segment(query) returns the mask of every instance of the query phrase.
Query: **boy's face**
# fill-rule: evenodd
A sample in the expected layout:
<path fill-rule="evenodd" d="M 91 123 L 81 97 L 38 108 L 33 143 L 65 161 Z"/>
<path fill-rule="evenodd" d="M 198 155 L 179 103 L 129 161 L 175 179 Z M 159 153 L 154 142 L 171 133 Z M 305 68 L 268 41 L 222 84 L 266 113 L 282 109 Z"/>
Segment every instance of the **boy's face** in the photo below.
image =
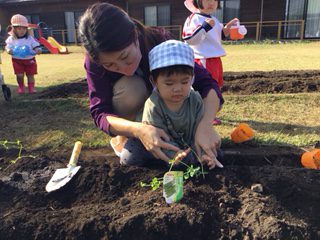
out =
<path fill-rule="evenodd" d="M 26 34 L 27 30 L 27 28 L 26 27 L 18 26 L 16 27 L 14 27 L 14 29 L 18 37 L 22 37 Z"/>
<path fill-rule="evenodd" d="M 192 84 L 192 77 L 194 76 L 187 74 L 175 73 L 169 76 L 168 76 L 161 74 L 159 75 L 157 79 L 155 79 L 155 84 L 162 98 L 169 108 L 171 106 L 176 106 L 183 103 L 184 100 L 188 97 L 191 90 Z"/>

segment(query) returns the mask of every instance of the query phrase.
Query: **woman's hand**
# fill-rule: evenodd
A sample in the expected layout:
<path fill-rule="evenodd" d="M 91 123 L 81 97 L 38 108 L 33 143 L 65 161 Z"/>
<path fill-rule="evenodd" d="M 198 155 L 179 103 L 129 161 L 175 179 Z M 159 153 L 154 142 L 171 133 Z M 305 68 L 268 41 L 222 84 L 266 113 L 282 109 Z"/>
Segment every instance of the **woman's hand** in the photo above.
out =
<path fill-rule="evenodd" d="M 169 162 L 170 159 L 167 156 L 161 149 L 165 149 L 172 150 L 177 152 L 181 150 L 177 147 L 166 142 L 170 140 L 170 137 L 166 134 L 164 130 L 154 127 L 154 126 L 143 123 L 141 123 L 138 130 L 136 134 L 135 134 L 137 138 L 139 138 L 146 149 L 148 151 L 152 153 L 154 157 Z"/>
<path fill-rule="evenodd" d="M 221 138 L 214 128 L 213 129 L 212 125 L 204 121 L 200 121 L 200 122 L 197 128 L 195 136 L 195 143 L 197 155 L 200 156 L 201 159 L 203 155 L 206 155 L 204 162 L 204 164 L 208 165 L 210 169 L 214 168 L 216 166 L 220 167 L 220 168 L 224 166 L 217 160 L 217 149 L 220 148 L 221 142 Z"/>

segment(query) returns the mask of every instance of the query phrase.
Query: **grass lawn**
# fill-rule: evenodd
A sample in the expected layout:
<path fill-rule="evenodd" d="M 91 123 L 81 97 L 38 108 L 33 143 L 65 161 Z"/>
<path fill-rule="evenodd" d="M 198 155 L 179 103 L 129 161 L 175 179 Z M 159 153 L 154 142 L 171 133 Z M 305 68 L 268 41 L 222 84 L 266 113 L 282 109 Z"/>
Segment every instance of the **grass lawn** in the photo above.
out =
<path fill-rule="evenodd" d="M 227 56 L 223 58 L 224 70 L 233 72 L 238 71 L 262 71 L 285 70 L 301 70 L 320 69 L 320 40 L 319 42 L 303 43 L 270 44 L 230 45 L 226 45 L 224 46 L 227 53 Z"/>
<path fill-rule="evenodd" d="M 89 113 L 87 98 L 79 99 L 64 99 L 31 101 L 28 95 L 18 96 L 14 93 L 13 101 L 9 103 L 4 101 L 0 92 L 0 119 L 1 124 L 0 133 L 0 141 L 5 139 L 12 141 L 21 140 L 26 148 L 30 149 L 47 148 L 52 149 L 71 148 L 76 140 L 82 140 L 85 147 L 99 147 L 108 145 L 108 136 L 95 127 Z M 298 146 L 310 146 L 319 141 L 320 131 L 319 117 L 320 107 L 320 93 L 302 94 L 261 95 L 241 96 L 234 95 L 225 97 L 226 102 L 219 116 L 223 119 L 224 123 L 218 129 L 225 141 L 229 141 L 229 135 L 235 125 L 240 122 L 248 122 L 256 131 L 256 137 L 254 141 L 258 144 L 290 144 Z M 283 70 L 298 70 L 319 69 L 320 63 L 320 41 L 311 43 L 278 44 L 270 45 L 265 44 L 247 45 L 225 45 L 228 56 L 223 57 L 224 71 L 260 71 Z M 83 68 L 83 50 L 79 47 L 69 47 L 71 54 L 63 55 L 44 54 L 37 57 L 39 73 L 36 77 L 36 85 L 40 89 L 85 77 L 85 72 Z M 2 53 L 2 63 L 1 68 L 6 80 L 13 92 L 16 90 L 16 82 L 12 67 L 10 58 L 6 53 Z"/>

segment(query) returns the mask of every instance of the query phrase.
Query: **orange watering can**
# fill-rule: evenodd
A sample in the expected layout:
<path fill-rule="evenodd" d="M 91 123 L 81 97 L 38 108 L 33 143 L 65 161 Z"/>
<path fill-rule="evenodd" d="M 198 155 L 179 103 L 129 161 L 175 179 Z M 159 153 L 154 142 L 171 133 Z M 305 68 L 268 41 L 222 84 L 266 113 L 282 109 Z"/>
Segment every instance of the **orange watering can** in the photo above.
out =
<path fill-rule="evenodd" d="M 233 40 L 238 40 L 243 39 L 246 34 L 247 34 L 247 30 L 245 26 L 244 25 L 240 25 L 240 24 L 239 20 L 236 24 L 236 26 L 232 26 L 230 29 L 230 39 Z"/>
<path fill-rule="evenodd" d="M 301 160 L 302 165 L 307 168 L 314 169 L 320 169 L 320 149 L 313 149 L 312 151 L 306 152 L 302 155 Z"/>
<path fill-rule="evenodd" d="M 249 140 L 253 138 L 255 134 L 253 130 L 248 124 L 244 123 L 240 123 L 233 131 L 231 134 L 231 139 L 236 143 L 241 143 Z"/>

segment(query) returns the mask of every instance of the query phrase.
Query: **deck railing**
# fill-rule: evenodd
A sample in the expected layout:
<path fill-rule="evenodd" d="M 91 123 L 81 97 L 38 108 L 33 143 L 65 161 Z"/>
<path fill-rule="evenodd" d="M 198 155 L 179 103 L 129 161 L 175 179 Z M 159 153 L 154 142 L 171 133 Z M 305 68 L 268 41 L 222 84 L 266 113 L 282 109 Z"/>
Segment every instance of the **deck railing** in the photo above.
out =
<path fill-rule="evenodd" d="M 245 22 L 241 22 L 241 24 L 246 26 L 248 33 L 245 39 L 250 39 L 258 41 L 265 39 L 275 39 L 279 40 L 283 39 L 287 39 L 290 37 L 285 36 L 290 29 L 294 28 L 295 32 L 295 36 L 289 38 L 304 40 L 304 34 L 305 20 L 289 20 L 287 21 L 265 21 L 261 22 L 259 21 Z M 76 29 L 68 30 L 63 29 L 59 30 L 52 30 L 52 36 L 58 40 L 61 44 L 65 45 L 69 43 L 75 44 L 79 44 L 78 34 Z M 168 26 L 161 26 L 170 31 L 175 39 L 181 39 L 182 33 L 182 25 L 172 25 Z"/>

